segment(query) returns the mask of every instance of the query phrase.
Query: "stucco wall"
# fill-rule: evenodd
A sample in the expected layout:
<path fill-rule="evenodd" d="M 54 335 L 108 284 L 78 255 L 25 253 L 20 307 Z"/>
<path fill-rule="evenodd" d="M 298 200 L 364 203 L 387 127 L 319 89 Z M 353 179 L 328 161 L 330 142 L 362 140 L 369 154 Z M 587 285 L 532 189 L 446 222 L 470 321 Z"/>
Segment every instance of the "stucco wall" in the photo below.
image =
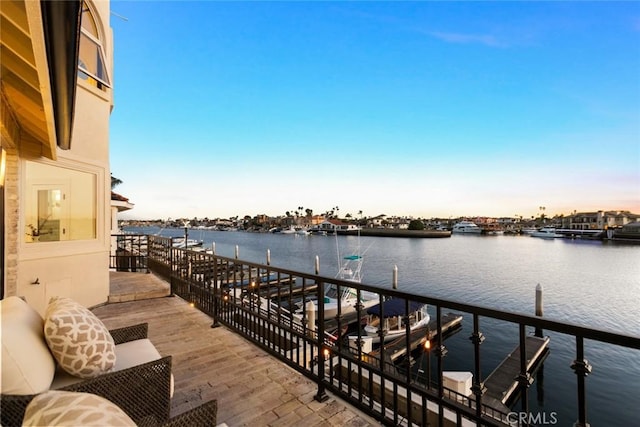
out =
<path fill-rule="evenodd" d="M 54 161 L 39 157 L 39 150 L 30 150 L 26 143 L 14 151 L 9 150 L 7 158 L 7 176 L 5 190 L 5 296 L 16 295 L 25 297 L 34 308 L 43 313 L 50 298 L 56 295 L 68 296 L 88 307 L 106 303 L 109 293 L 110 202 L 109 127 L 109 120 L 112 107 L 112 89 L 103 91 L 79 79 L 76 94 L 74 123 L 70 150 L 56 149 L 58 159 Z M 29 190 L 25 170 L 26 161 L 43 162 L 55 167 L 62 167 L 94 174 L 96 178 L 96 239 L 39 242 L 25 242 L 24 230 L 25 202 Z M 91 2 L 104 36 L 106 59 L 109 74 L 112 79 L 112 35 L 109 25 L 110 1 Z"/>

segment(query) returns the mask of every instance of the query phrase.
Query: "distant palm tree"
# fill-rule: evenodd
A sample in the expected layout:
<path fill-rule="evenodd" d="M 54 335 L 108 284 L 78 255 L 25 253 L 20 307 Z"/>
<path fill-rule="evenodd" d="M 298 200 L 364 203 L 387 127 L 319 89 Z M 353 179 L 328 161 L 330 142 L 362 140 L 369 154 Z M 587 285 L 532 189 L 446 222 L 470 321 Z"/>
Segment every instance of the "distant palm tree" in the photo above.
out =
<path fill-rule="evenodd" d="M 124 182 L 116 177 L 114 177 L 111 173 L 111 188 L 112 190 L 117 186 L 123 183 Z"/>

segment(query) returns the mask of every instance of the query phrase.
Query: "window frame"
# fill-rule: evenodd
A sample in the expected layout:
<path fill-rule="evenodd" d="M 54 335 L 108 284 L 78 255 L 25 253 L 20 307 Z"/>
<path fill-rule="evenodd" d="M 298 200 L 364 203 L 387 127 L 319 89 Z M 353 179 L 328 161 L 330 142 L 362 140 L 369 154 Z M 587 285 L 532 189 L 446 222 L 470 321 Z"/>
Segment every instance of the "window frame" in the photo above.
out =
<path fill-rule="evenodd" d="M 87 66 L 82 61 L 79 54 L 78 63 L 78 79 L 87 80 L 80 74 L 82 73 L 96 81 L 98 84 L 98 88 L 104 90 L 104 88 L 111 88 L 109 73 L 106 60 L 105 47 L 101 39 L 101 30 L 98 25 L 98 21 L 95 17 L 95 13 L 86 1 L 83 1 L 83 5 L 82 16 L 86 13 L 90 15 L 99 37 L 97 37 L 92 34 L 81 24 L 81 30 L 80 45 L 82 45 L 84 36 L 94 45 L 104 70 L 104 77 L 102 78 L 95 73 L 88 70 Z M 83 19 L 84 15 L 80 18 Z"/>
<path fill-rule="evenodd" d="M 19 234 L 18 243 L 21 249 L 21 257 L 25 260 L 83 254 L 88 251 L 108 251 L 110 242 L 105 233 L 105 212 L 107 208 L 105 200 L 105 189 L 103 184 L 106 174 L 105 169 L 98 166 L 59 158 L 56 163 L 47 159 L 24 159 L 20 160 L 21 176 L 20 192 L 27 197 L 20 197 L 20 211 L 18 227 Z M 92 176 L 92 190 L 94 199 L 92 203 L 94 237 L 85 239 L 74 239 L 51 241 L 41 241 L 36 244 L 26 241 L 24 234 L 28 224 L 27 220 L 28 210 L 27 200 L 31 183 L 27 178 L 27 162 L 63 169 L 75 172 L 85 173 Z M 47 185 L 54 186 L 61 181 L 54 178 Z M 35 183 L 42 185 L 42 181 Z M 53 246 L 57 249 L 52 250 Z"/>

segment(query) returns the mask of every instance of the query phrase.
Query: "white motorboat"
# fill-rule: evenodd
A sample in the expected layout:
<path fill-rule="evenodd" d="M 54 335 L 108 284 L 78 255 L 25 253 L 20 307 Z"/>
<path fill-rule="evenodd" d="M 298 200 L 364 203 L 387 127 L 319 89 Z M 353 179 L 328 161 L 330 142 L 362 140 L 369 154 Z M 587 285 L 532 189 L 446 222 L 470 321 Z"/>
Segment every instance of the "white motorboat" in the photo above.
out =
<path fill-rule="evenodd" d="M 470 221 L 462 221 L 455 224 L 452 229 L 452 233 L 463 234 L 481 234 L 482 230 L 479 226 L 474 223 Z"/>
<path fill-rule="evenodd" d="M 380 327 L 382 327 L 383 337 L 383 342 L 387 342 L 402 336 L 406 333 L 405 314 L 406 316 L 406 300 L 402 299 L 392 299 L 384 301 L 382 304 L 377 304 L 366 310 L 369 316 L 368 322 L 364 329 L 367 337 L 371 337 L 373 343 L 380 343 Z M 408 304 L 409 308 L 409 329 L 413 330 L 420 327 L 426 327 L 430 321 L 430 317 L 427 311 L 427 306 L 428 305 L 410 300 Z"/>
<path fill-rule="evenodd" d="M 324 318 L 328 319 L 337 315 L 339 306 L 341 315 L 356 311 L 357 304 L 360 303 L 362 308 L 365 309 L 379 303 L 379 296 L 377 293 L 361 290 L 358 299 L 358 293 L 356 289 L 346 286 L 339 286 L 336 284 L 332 283 L 325 286 L 325 290 L 323 300 L 324 314 Z M 359 250 L 360 245 L 358 242 L 358 249 L 357 253 L 341 257 L 336 234 L 336 245 L 338 249 L 338 271 L 335 277 L 341 280 L 357 283 L 361 283 L 361 272 L 363 264 L 363 258 Z M 304 308 L 301 301 L 295 313 L 300 314 Z M 313 302 L 315 311 L 317 312 L 317 300 L 312 299 L 305 302 Z"/>
<path fill-rule="evenodd" d="M 536 232 L 538 229 L 534 227 L 526 227 L 521 229 L 521 234 L 528 235 L 530 235 Z"/>
<path fill-rule="evenodd" d="M 200 247 L 204 244 L 202 240 L 191 239 L 187 239 L 185 245 L 185 239 L 183 238 L 173 238 L 172 242 L 172 246 L 175 248 L 193 248 Z"/>
<path fill-rule="evenodd" d="M 338 290 L 338 284 L 331 283 L 326 286 L 323 300 L 324 314 L 325 320 L 337 315 L 339 306 L 342 315 L 356 311 L 356 304 L 359 302 L 364 310 L 365 309 L 379 303 L 379 294 L 367 291 L 360 291 L 360 298 L 358 298 L 358 294 L 356 289 L 346 286 L 340 286 Z M 357 283 L 361 283 L 362 256 L 358 255 L 350 255 L 343 258 L 336 278 Z M 296 313 L 301 314 L 303 309 L 302 303 L 299 303 Z M 307 300 L 313 302 L 315 311 L 317 312 L 317 302 L 315 299 Z"/>
<path fill-rule="evenodd" d="M 361 291 L 359 300 L 356 289 L 344 286 L 340 287 L 340 291 L 338 294 L 338 287 L 334 284 L 329 284 L 326 290 L 324 298 L 324 307 L 325 319 L 328 319 L 337 315 L 338 311 L 338 305 L 340 305 L 340 311 L 342 315 L 356 311 L 356 305 L 359 301 L 362 305 L 362 309 L 367 308 L 372 306 L 379 302 L 379 295 L 375 293 L 367 291 Z"/>
<path fill-rule="evenodd" d="M 295 228 L 295 234 L 300 236 L 306 236 L 310 234 L 309 230 L 305 228 L 299 227 L 297 228 Z"/>
<path fill-rule="evenodd" d="M 538 230 L 535 231 L 530 234 L 531 237 L 552 238 L 557 238 L 562 237 L 562 235 L 557 233 L 555 227 L 543 227 Z"/>
<path fill-rule="evenodd" d="M 296 233 L 296 229 L 292 226 L 289 226 L 289 227 L 281 229 L 282 230 L 277 231 L 278 233 L 285 234 L 294 234 Z"/>

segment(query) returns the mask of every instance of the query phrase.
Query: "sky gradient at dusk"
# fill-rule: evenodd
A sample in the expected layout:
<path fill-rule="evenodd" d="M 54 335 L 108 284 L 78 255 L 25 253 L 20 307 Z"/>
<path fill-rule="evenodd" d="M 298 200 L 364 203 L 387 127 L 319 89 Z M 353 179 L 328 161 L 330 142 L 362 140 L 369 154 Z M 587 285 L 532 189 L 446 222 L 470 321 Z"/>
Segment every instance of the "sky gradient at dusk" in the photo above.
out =
<path fill-rule="evenodd" d="M 111 171 L 124 182 L 115 191 L 128 197 L 136 207 L 122 218 L 225 217 L 264 214 L 277 216 L 302 206 L 320 214 L 338 205 L 341 213 L 430 217 L 537 215 L 542 205 L 546 215 L 603 209 L 625 209 L 640 213 L 640 2 L 228 2 L 112 1 L 115 62 L 113 75 L 115 102 L 111 123 Z"/>

